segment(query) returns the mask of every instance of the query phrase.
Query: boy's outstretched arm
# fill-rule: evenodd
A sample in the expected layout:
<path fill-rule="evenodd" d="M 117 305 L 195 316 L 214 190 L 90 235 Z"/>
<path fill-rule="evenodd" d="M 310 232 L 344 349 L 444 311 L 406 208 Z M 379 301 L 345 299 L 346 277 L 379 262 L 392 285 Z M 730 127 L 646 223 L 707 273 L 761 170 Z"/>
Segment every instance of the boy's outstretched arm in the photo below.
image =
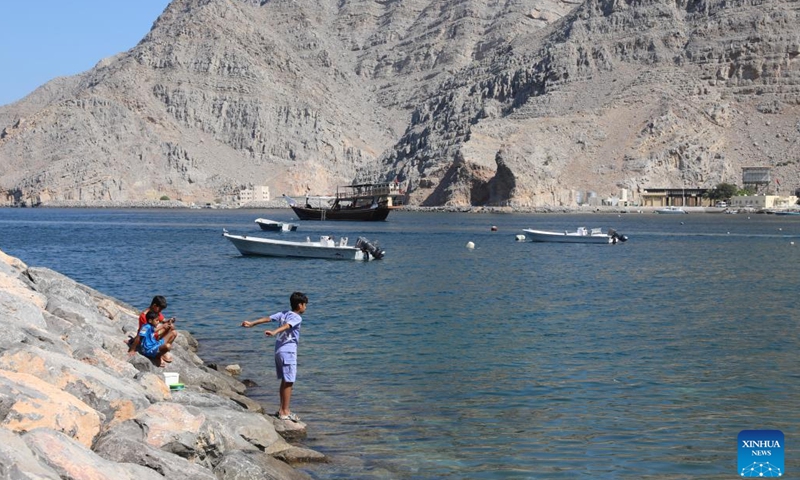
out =
<path fill-rule="evenodd" d="M 252 321 L 243 321 L 241 324 L 242 327 L 250 328 L 251 327 L 265 323 L 271 322 L 273 320 L 269 317 L 263 317 L 251 322 Z"/>

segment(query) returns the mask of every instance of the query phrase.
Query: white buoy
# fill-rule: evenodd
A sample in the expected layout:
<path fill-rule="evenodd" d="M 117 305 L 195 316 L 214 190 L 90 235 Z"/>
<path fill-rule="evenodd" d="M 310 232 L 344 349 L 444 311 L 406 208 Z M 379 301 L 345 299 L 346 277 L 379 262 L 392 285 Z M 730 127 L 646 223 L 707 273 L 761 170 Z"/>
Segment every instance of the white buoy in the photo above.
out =
<path fill-rule="evenodd" d="M 795 243 L 796 242 L 792 241 L 791 240 L 790 245 L 794 245 Z"/>
<path fill-rule="evenodd" d="M 515 236 L 515 237 L 517 241 L 524 241 L 526 238 L 526 236 L 522 234 L 519 234 Z"/>
<path fill-rule="evenodd" d="M 466 248 L 469 249 L 473 249 L 475 248 L 475 244 L 471 241 L 470 241 L 466 244 Z"/>

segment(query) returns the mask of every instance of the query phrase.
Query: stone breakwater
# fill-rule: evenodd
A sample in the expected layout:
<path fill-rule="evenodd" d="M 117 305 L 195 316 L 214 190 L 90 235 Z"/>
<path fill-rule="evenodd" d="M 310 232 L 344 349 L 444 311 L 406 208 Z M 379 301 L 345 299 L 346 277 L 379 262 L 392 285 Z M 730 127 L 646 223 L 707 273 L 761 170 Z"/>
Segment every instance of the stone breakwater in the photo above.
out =
<path fill-rule="evenodd" d="M 197 344 L 189 332 L 181 331 L 172 351 L 174 360 L 166 369 L 158 368 L 142 356 L 128 357 L 125 338 L 136 333 L 138 313 L 134 308 L 46 268 L 30 267 L 0 251 L 0 478 L 29 479 L 199 479 L 240 480 L 256 478 L 287 479 L 310 478 L 293 467 L 306 462 L 327 461 L 323 454 L 289 443 L 304 438 L 306 425 L 266 416 L 261 405 L 245 396 L 245 385 L 232 376 L 209 367 L 196 355 Z M 186 389 L 172 391 L 164 382 L 163 372 L 177 372 Z"/>

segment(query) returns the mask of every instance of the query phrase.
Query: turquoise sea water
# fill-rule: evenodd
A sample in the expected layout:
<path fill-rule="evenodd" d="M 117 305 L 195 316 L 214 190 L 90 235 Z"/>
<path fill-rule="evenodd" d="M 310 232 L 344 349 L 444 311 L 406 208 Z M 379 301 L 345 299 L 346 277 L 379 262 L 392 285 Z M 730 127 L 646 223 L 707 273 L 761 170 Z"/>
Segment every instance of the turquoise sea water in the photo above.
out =
<path fill-rule="evenodd" d="M 798 309 L 800 218 L 765 215 L 543 214 L 473 214 L 393 212 L 385 223 L 301 222 L 297 233 L 261 234 L 253 219 L 292 220 L 289 210 L 140 210 L 0 209 L 0 249 L 32 265 L 49 267 L 142 309 L 156 293 L 169 298 L 168 312 L 201 341 L 201 357 L 223 365 L 237 362 L 258 385 L 248 393 L 271 409 L 277 408 L 277 385 L 273 374 L 272 343 L 257 329 L 239 329 L 239 322 L 286 308 L 291 291 L 302 290 L 311 298 L 304 320 L 293 408 L 310 427 L 305 445 L 330 455 L 332 463 L 303 468 L 315 478 L 700 478 L 721 479 L 736 476 L 737 434 L 744 429 L 778 429 L 786 435 L 786 478 L 800 471 L 800 407 Z M 387 258 L 367 263 L 242 257 L 221 234 L 223 228 L 239 233 L 302 239 L 327 234 L 380 241 Z M 519 243 L 513 238 L 525 228 L 571 230 L 579 226 L 614 228 L 631 239 L 617 246 Z"/>

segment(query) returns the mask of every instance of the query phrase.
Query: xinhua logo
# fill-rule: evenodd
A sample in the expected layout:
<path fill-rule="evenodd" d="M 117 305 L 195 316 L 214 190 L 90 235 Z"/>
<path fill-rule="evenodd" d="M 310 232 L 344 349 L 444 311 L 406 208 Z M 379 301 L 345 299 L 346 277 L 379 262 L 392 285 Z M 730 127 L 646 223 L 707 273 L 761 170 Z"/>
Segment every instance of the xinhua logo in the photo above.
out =
<path fill-rule="evenodd" d="M 738 472 L 741 477 L 780 477 L 784 475 L 784 434 L 778 430 L 742 430 L 738 436 Z"/>

